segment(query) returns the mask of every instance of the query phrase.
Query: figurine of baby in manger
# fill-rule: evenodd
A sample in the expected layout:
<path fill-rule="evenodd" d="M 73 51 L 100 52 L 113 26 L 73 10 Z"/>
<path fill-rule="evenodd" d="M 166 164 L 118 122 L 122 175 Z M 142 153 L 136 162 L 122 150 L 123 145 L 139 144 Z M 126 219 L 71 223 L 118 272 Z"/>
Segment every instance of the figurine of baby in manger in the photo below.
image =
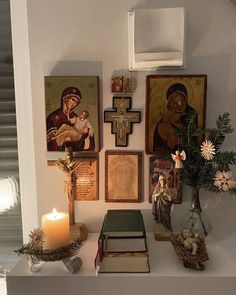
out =
<path fill-rule="evenodd" d="M 192 255 L 196 255 L 199 248 L 199 246 L 201 242 L 200 238 L 198 234 L 194 234 L 192 230 L 193 229 L 188 228 L 184 228 L 181 232 L 181 241 L 182 243 L 186 249 L 191 251 Z"/>
<path fill-rule="evenodd" d="M 209 259 L 204 239 L 199 234 L 194 232 L 191 228 L 183 228 L 180 234 L 176 234 L 172 236 L 172 240 L 171 241 L 174 248 L 181 261 L 183 262 L 184 267 L 189 268 L 200 271 L 205 269 L 205 266 L 202 264 Z"/>

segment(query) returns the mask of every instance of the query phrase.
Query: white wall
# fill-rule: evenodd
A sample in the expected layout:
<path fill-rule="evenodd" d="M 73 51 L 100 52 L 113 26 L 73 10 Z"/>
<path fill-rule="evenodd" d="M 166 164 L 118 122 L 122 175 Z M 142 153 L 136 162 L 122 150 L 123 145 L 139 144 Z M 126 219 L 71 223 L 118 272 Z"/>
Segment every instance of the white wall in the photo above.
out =
<path fill-rule="evenodd" d="M 28 0 L 29 41 L 30 49 L 33 121 L 36 183 L 39 223 L 42 215 L 56 206 L 59 210 L 66 210 L 66 197 L 63 192 L 63 174 L 55 167 L 48 167 L 46 159 L 44 84 L 44 75 L 99 75 L 101 86 L 101 122 L 104 109 L 112 106 L 112 95 L 110 91 L 110 82 L 113 71 L 128 70 L 128 57 L 127 12 L 134 8 L 151 8 L 184 6 L 187 11 L 187 39 L 186 69 L 179 71 L 163 71 L 158 74 L 208 74 L 207 115 L 207 125 L 212 127 L 218 114 L 227 111 L 231 111 L 232 125 L 236 126 L 235 98 L 236 94 L 236 7 L 228 0 L 118 0 L 85 0 Z M 145 154 L 144 167 L 144 202 L 136 204 L 105 203 L 104 196 L 105 185 L 104 180 L 104 151 L 108 149 L 114 149 L 115 138 L 110 131 L 110 124 L 101 123 L 103 138 L 103 146 L 99 155 L 99 193 L 100 197 L 99 201 L 79 202 L 76 206 L 78 220 L 86 224 L 90 231 L 99 231 L 104 214 L 108 208 L 141 208 L 144 212 L 147 229 L 151 231 L 153 224 L 151 213 L 151 206 L 148 202 L 148 181 L 149 157 Z M 232 218 L 236 205 L 235 198 L 231 196 L 210 195 L 206 198 L 207 193 L 203 192 L 205 198 L 204 205 L 208 214 L 212 221 L 215 234 L 226 239 L 235 231 Z M 142 124 L 134 124 L 134 133 L 130 136 L 128 150 L 145 150 L 145 76 L 151 72 L 138 72 L 137 77 L 138 86 L 133 97 L 133 108 L 142 109 Z M 173 223 L 178 224 L 189 205 L 188 201 L 183 204 L 175 206 L 173 214 Z M 225 147 L 236 150 L 236 133 L 226 142 Z M 186 190 L 183 197 L 189 201 L 189 194 Z M 225 216 L 226 209 L 230 213 Z"/>
<path fill-rule="evenodd" d="M 28 234 L 31 229 L 38 226 L 38 217 L 36 180 L 35 157 L 34 135 L 34 131 L 32 107 L 31 76 L 28 28 L 27 3 L 27 0 L 23 0 L 20 2 L 16 0 L 10 0 L 11 8 L 11 17 L 12 39 L 14 62 L 15 97 L 16 103 L 17 126 L 19 166 L 20 180 L 22 219 L 23 234 L 24 240 L 28 240 Z"/>

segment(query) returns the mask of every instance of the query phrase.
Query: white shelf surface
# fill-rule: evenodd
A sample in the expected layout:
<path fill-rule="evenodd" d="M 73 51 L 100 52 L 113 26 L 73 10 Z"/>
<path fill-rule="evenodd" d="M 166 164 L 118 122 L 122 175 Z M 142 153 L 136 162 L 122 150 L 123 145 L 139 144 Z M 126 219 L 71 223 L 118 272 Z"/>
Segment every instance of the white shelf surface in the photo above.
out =
<path fill-rule="evenodd" d="M 70 274 L 65 268 L 62 262 L 56 262 L 46 263 L 38 273 L 31 273 L 25 258 L 20 260 L 7 276 L 7 285 L 8 295 L 22 295 L 73 294 L 87 295 L 90 294 L 103 295 L 110 294 L 114 295 L 127 294 L 147 295 L 156 292 L 156 294 L 195 295 L 195 294 L 234 295 L 236 287 L 236 264 L 225 250 L 211 237 L 207 239 L 207 247 L 210 260 L 204 263 L 206 267 L 204 271 L 196 271 L 185 268 L 179 260 L 170 242 L 163 242 L 155 241 L 151 232 L 147 236 L 147 241 L 150 257 L 150 263 L 151 273 L 134 274 L 128 274 L 124 273 L 116 274 L 100 274 L 96 275 L 94 264 L 94 259 L 96 255 L 98 234 L 91 233 L 78 254 L 83 259 L 83 267 L 75 274 Z"/>

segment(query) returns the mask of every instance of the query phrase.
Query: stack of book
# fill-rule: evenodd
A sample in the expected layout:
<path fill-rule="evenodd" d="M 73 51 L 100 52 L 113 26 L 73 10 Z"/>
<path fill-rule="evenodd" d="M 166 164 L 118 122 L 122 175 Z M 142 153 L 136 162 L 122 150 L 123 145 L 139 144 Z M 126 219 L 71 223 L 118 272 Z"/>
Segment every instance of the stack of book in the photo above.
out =
<path fill-rule="evenodd" d="M 98 268 L 98 272 L 102 273 L 119 272 L 150 272 L 149 261 L 149 256 L 146 241 L 146 235 L 143 218 L 140 210 L 108 210 L 106 215 L 105 215 L 103 224 L 98 241 L 98 252 L 95 260 L 95 264 Z"/>

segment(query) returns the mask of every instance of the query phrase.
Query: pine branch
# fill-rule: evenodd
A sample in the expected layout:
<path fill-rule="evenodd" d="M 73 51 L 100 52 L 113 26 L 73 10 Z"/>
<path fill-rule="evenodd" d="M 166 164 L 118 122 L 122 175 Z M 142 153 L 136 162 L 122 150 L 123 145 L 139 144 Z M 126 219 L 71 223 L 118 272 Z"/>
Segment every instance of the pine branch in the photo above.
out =
<path fill-rule="evenodd" d="M 210 184 L 212 185 L 209 184 L 205 187 L 204 187 L 207 191 L 215 193 L 220 193 L 221 191 L 219 188 L 214 185 L 214 183 Z"/>
<path fill-rule="evenodd" d="M 33 263 L 39 263 L 43 261 L 45 262 L 50 261 L 56 261 L 71 257 L 75 255 L 82 245 L 82 243 L 80 240 L 76 240 L 71 243 L 70 244 L 63 247 L 60 247 L 54 250 L 48 249 L 32 249 L 31 243 L 27 243 L 23 245 L 20 249 L 14 251 L 19 255 L 26 255 L 31 257 Z"/>
<path fill-rule="evenodd" d="M 229 134 L 233 132 L 233 129 L 231 125 L 230 124 L 230 117 L 229 119 L 230 114 L 227 112 L 226 112 L 221 115 L 220 114 L 216 122 L 217 129 L 222 133 L 225 134 Z"/>
<path fill-rule="evenodd" d="M 208 138 L 214 145 L 217 150 L 218 150 L 223 143 L 226 135 L 232 133 L 233 131 L 233 129 L 230 123 L 229 113 L 223 113 L 223 114 L 218 116 L 218 118 L 216 122 L 216 128 L 208 129 L 207 130 Z"/>
<path fill-rule="evenodd" d="M 233 129 L 230 123 L 229 113 L 224 113 L 219 115 L 216 121 L 216 128 L 206 129 L 197 128 L 195 121 L 195 114 L 191 114 L 187 119 L 183 128 L 174 130 L 180 141 L 180 148 L 186 151 L 186 159 L 183 163 L 184 168 L 183 171 L 183 182 L 191 187 L 202 188 L 217 193 L 221 191 L 214 184 L 214 178 L 217 171 L 229 170 L 229 165 L 236 165 L 236 153 L 232 151 L 219 151 L 225 139 L 226 135 L 232 133 Z M 214 156 L 212 160 L 206 160 L 201 154 L 201 147 L 199 144 L 199 139 L 202 138 L 204 133 L 210 142 L 214 145 L 216 154 Z"/>
<path fill-rule="evenodd" d="M 208 139 L 212 142 L 216 149 L 217 150 L 219 150 L 225 139 L 225 135 L 219 130 L 217 128 L 213 128 L 211 129 L 207 129 L 206 131 Z"/>
<path fill-rule="evenodd" d="M 219 168 L 222 170 L 229 166 L 230 165 L 236 165 L 236 153 L 232 151 L 219 151 L 215 154 L 214 158 L 214 162 L 220 166 Z"/>

